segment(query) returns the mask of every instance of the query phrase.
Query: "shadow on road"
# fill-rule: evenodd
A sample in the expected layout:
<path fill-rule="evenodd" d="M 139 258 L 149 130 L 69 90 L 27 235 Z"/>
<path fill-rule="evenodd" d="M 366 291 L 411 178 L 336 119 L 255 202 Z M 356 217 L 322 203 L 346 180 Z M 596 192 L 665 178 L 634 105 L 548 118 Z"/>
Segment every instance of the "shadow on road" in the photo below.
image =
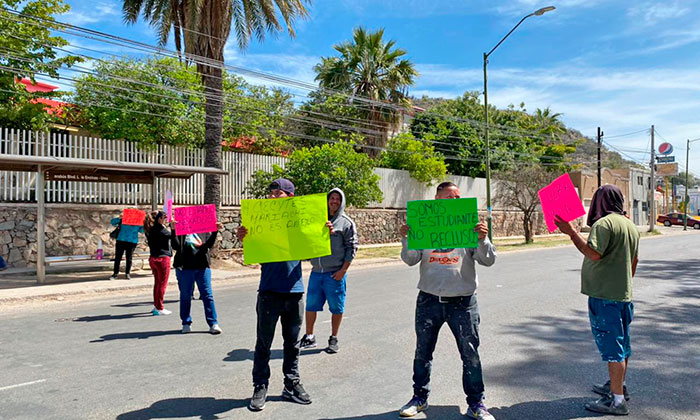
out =
<path fill-rule="evenodd" d="M 459 406 L 431 406 L 427 410 L 421 413 L 419 418 L 436 419 L 463 419 L 467 418 L 460 412 Z M 341 417 L 323 418 L 320 420 L 395 420 L 400 418 L 397 410 L 382 413 L 363 415 L 348 417 Z"/>
<path fill-rule="evenodd" d="M 115 340 L 132 339 L 146 339 L 154 337 L 166 336 L 171 335 L 182 335 L 181 330 L 169 330 L 165 331 L 161 330 L 155 331 L 130 332 L 124 333 L 111 334 L 102 336 L 98 339 L 89 341 L 91 343 L 95 343 Z M 209 331 L 200 331 L 196 332 L 194 330 L 191 334 L 204 333 L 209 334 Z"/>
<path fill-rule="evenodd" d="M 117 315 L 105 314 L 107 315 L 85 316 L 72 319 L 73 322 L 92 322 L 96 321 L 117 320 L 131 319 L 135 318 L 146 317 L 151 317 L 153 316 L 151 312 L 145 313 L 134 313 Z"/>
<path fill-rule="evenodd" d="M 167 399 L 155 402 L 150 407 L 121 414 L 117 416 L 117 420 L 139 420 L 156 419 L 179 418 L 198 418 L 202 420 L 214 420 L 220 418 L 218 415 L 234 409 L 246 407 L 248 403 L 247 399 L 238 400 L 234 399 L 194 398 L 185 398 L 179 398 Z"/>
<path fill-rule="evenodd" d="M 564 420 L 597 417 L 604 417 L 602 416 L 585 410 L 583 407 L 585 403 L 590 401 L 595 398 L 567 398 L 563 399 L 550 401 L 533 401 L 515 404 L 508 407 L 498 407 L 490 408 L 489 411 L 499 420 L 547 419 L 548 420 Z"/>
<path fill-rule="evenodd" d="M 153 301 L 148 301 L 146 302 L 133 302 L 122 304 L 114 304 L 110 306 L 112 307 L 119 307 L 128 308 L 142 306 L 153 306 Z M 177 303 L 180 301 L 178 300 L 164 300 L 163 304 Z"/>
<path fill-rule="evenodd" d="M 633 395 L 632 412 L 665 410 L 676 413 L 696 413 L 700 390 L 697 386 L 697 364 L 700 359 L 700 343 L 697 338 L 700 333 L 700 283 L 697 276 L 700 271 L 700 259 L 678 261 L 641 260 L 634 283 L 638 286 L 656 286 L 658 292 L 653 298 L 635 299 L 635 317 L 631 325 L 632 351 L 627 382 Z M 529 317 L 516 324 L 500 329 L 499 334 L 516 337 L 511 352 L 528 356 L 487 373 L 488 384 L 511 388 L 515 393 L 519 389 L 552 395 L 580 390 L 581 396 L 586 396 L 592 383 L 603 383 L 607 378 L 607 370 L 596 349 L 589 324 L 586 307 L 565 316 L 539 316 Z M 571 419 L 587 414 L 581 404 L 596 397 L 592 394 L 584 399 L 571 398 L 547 402 L 525 402 L 492 411 L 497 419 Z M 548 300 L 544 297 L 538 304 L 546 307 Z"/>
<path fill-rule="evenodd" d="M 235 349 L 228 353 L 226 357 L 222 361 L 228 362 L 232 362 L 250 360 L 254 360 L 254 350 L 246 349 Z M 283 359 L 283 349 L 272 349 L 270 358 L 271 360 L 278 359 Z M 304 350 L 301 351 L 300 356 L 318 354 L 325 351 L 325 349 L 316 348 L 318 349 Z"/>

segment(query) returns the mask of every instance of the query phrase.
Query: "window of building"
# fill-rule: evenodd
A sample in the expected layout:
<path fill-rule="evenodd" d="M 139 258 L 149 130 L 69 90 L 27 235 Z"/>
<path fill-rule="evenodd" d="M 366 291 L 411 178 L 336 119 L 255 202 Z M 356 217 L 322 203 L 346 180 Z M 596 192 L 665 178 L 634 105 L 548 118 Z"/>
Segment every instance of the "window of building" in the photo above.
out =
<path fill-rule="evenodd" d="M 642 176 L 638 176 L 637 179 L 637 184 L 641 186 L 645 185 L 644 184 L 643 182 L 643 178 Z"/>

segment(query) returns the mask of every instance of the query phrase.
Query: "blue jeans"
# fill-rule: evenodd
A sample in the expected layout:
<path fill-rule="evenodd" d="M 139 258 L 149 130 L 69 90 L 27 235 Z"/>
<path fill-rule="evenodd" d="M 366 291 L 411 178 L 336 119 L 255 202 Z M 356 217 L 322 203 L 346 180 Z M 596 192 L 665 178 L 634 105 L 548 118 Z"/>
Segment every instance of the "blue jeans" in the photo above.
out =
<path fill-rule="evenodd" d="M 193 322 L 190 314 L 192 299 L 192 294 L 194 290 L 194 284 L 196 283 L 204 306 L 205 316 L 208 325 L 211 326 L 218 323 L 211 283 L 211 272 L 210 268 L 200 270 L 190 269 L 176 269 L 176 275 L 180 292 L 180 317 L 182 321 L 182 325 L 189 325 Z"/>
<path fill-rule="evenodd" d="M 456 340 L 463 366 L 463 389 L 467 397 L 467 403 L 471 407 L 483 400 L 484 388 L 480 359 L 478 353 L 479 337 L 478 333 L 479 315 L 476 295 L 453 298 L 443 298 L 443 302 L 436 296 L 421 291 L 418 295 L 416 307 L 415 324 L 417 342 L 413 368 L 414 395 L 427 400 L 430 392 L 430 377 L 433 355 L 442 324 L 447 323 Z"/>
<path fill-rule="evenodd" d="M 601 355 L 602 360 L 606 362 L 622 362 L 631 355 L 630 334 L 630 329 L 629 327 L 634 315 L 634 307 L 632 302 L 627 302 L 613 301 L 599 298 L 589 297 L 588 305 L 589 309 L 589 318 L 595 341 Z"/>
<path fill-rule="evenodd" d="M 312 312 L 322 312 L 326 301 L 328 302 L 329 309 L 332 314 L 343 314 L 346 294 L 346 282 L 347 274 L 339 281 L 335 280 L 332 272 L 321 273 L 311 272 L 307 292 L 306 310 Z"/>

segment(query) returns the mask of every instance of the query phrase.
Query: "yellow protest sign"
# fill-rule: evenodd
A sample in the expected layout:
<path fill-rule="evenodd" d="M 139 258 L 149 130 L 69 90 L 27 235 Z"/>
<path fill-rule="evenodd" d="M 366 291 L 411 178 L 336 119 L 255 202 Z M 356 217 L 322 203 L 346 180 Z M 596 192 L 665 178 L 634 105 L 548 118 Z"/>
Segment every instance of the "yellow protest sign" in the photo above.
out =
<path fill-rule="evenodd" d="M 248 232 L 243 242 L 245 264 L 250 264 L 296 260 L 301 260 L 331 255 L 329 229 L 325 225 L 328 219 L 327 200 L 327 194 L 315 194 L 305 196 L 285 198 L 242 200 L 241 205 L 242 226 L 247 228 Z"/>

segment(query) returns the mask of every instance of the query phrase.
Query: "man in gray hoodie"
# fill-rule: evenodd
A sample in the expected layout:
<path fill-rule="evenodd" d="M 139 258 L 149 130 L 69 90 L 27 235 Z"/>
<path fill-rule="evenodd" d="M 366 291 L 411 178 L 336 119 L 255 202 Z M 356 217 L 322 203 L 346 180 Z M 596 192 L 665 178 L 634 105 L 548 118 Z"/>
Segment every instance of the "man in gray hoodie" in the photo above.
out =
<path fill-rule="evenodd" d="M 430 391 L 430 377 L 433 354 L 442 325 L 447 323 L 456 340 L 463 364 L 463 388 L 467 398 L 468 407 L 466 415 L 472 419 L 487 420 L 494 419 L 483 404 L 484 390 L 481 365 L 478 352 L 479 340 L 478 329 L 479 315 L 476 297 L 478 278 L 476 271 L 476 263 L 485 266 L 493 265 L 496 258 L 496 249 L 488 238 L 488 227 L 483 223 L 479 223 L 475 227 L 479 240 L 477 249 L 454 249 L 408 250 L 406 237 L 408 226 L 403 226 L 401 233 L 403 237 L 401 259 L 410 266 L 420 263 L 419 293 L 417 299 L 415 318 L 415 327 L 417 342 L 413 366 L 413 396 L 409 402 L 401 408 L 399 414 L 403 417 L 411 417 L 428 408 L 428 398 Z M 437 188 L 436 199 L 460 199 L 460 192 L 457 186 L 450 182 L 443 182 Z"/>
<path fill-rule="evenodd" d="M 311 259 L 312 269 L 308 285 L 306 309 L 306 333 L 300 343 L 300 348 L 309 348 L 316 347 L 317 343 L 314 334 L 314 326 L 317 316 L 317 312 L 323 311 L 326 300 L 332 315 L 331 320 L 332 331 L 326 351 L 330 353 L 338 353 L 338 341 L 337 337 L 344 311 L 346 292 L 346 273 L 356 253 L 358 246 L 357 230 L 354 222 L 344 213 L 346 202 L 344 193 L 340 188 L 335 188 L 328 193 L 328 212 L 329 220 L 332 224 L 330 240 L 331 244 L 331 255 L 323 257 Z"/>

